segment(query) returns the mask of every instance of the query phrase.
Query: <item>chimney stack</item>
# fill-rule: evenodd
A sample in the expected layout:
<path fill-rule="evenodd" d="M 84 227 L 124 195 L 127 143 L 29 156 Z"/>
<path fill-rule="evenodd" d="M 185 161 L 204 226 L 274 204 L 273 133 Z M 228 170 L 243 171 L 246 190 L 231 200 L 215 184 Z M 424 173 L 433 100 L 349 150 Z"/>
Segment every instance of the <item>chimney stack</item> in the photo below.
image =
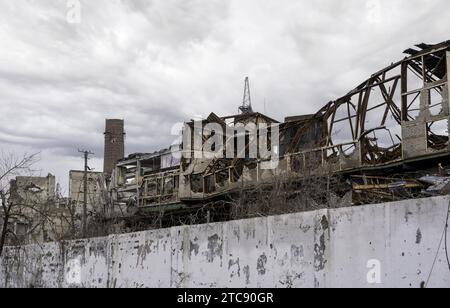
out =
<path fill-rule="evenodd" d="M 118 161 L 124 158 L 125 147 L 124 143 L 125 139 L 124 120 L 112 119 L 107 119 L 106 122 L 105 134 L 104 157 L 104 174 L 111 175 Z"/>

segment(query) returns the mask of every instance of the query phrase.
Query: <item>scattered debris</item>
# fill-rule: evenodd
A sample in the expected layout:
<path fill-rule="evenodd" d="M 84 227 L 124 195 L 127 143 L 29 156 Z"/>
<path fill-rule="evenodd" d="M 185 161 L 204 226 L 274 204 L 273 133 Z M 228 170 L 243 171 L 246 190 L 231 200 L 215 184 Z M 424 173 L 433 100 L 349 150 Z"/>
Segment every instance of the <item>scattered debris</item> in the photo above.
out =
<path fill-rule="evenodd" d="M 443 195 L 450 194 L 450 177 L 432 176 L 426 176 L 419 179 L 420 181 L 429 185 L 431 185 L 426 190 L 428 193 L 438 195 Z"/>

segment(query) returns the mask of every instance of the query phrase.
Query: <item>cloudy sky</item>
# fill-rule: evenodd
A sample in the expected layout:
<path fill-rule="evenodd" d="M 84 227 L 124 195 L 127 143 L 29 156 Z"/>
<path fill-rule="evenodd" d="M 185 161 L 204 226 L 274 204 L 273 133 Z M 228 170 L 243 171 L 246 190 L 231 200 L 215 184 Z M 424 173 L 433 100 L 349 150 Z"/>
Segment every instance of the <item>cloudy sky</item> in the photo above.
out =
<path fill-rule="evenodd" d="M 220 0 L 81 0 L 81 18 L 67 5 L 79 1 L 55 0 L 2 0 L 0 4 L 0 151 L 23 153 L 41 152 L 41 160 L 38 166 L 42 174 L 53 173 L 65 187 L 70 169 L 80 169 L 83 164 L 77 148 L 90 149 L 97 154 L 90 164 L 98 170 L 102 169 L 104 118 L 125 118 L 127 135 L 126 152 L 152 152 L 172 143 L 171 128 L 175 123 L 214 112 L 220 115 L 235 114 L 241 101 L 245 75 L 250 77 L 254 108 L 281 121 L 285 116 L 314 112 L 329 101 L 343 95 L 374 72 L 403 57 L 402 51 L 419 42 L 435 43 L 450 39 L 450 20 L 444 12 L 450 11 L 450 1 L 443 0 Z"/>

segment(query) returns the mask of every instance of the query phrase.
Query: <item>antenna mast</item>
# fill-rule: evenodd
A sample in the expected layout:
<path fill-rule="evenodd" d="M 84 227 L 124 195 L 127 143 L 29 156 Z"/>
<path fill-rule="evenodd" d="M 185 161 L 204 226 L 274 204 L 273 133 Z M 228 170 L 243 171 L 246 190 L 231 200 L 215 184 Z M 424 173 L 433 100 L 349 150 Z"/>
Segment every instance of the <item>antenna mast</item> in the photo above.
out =
<path fill-rule="evenodd" d="M 245 82 L 245 87 L 244 91 L 243 102 L 241 107 L 239 107 L 239 112 L 240 110 L 241 114 L 249 114 L 253 113 L 251 98 L 250 88 L 249 79 L 250 78 L 246 77 Z"/>

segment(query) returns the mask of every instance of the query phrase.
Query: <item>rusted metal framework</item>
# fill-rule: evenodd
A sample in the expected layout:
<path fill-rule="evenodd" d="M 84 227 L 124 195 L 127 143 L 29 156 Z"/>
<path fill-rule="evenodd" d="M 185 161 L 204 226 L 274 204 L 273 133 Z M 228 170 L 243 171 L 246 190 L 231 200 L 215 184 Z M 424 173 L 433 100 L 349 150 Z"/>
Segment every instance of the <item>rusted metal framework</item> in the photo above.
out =
<path fill-rule="evenodd" d="M 449 119 L 448 78 L 450 41 L 433 46 L 422 44 L 417 46 L 420 50 L 410 49 L 404 52 L 412 55 L 376 73 L 363 83 L 343 97 L 326 105 L 309 121 L 297 127 L 295 136 L 285 156 L 290 160 L 290 165 L 295 172 L 301 172 L 302 168 L 314 169 L 318 172 L 331 171 L 341 171 L 373 166 L 382 166 L 394 162 L 425 158 L 430 155 L 445 154 L 449 152 L 448 123 Z M 307 128 L 313 125 L 318 120 L 326 125 L 320 148 L 298 153 L 296 150 Z"/>

